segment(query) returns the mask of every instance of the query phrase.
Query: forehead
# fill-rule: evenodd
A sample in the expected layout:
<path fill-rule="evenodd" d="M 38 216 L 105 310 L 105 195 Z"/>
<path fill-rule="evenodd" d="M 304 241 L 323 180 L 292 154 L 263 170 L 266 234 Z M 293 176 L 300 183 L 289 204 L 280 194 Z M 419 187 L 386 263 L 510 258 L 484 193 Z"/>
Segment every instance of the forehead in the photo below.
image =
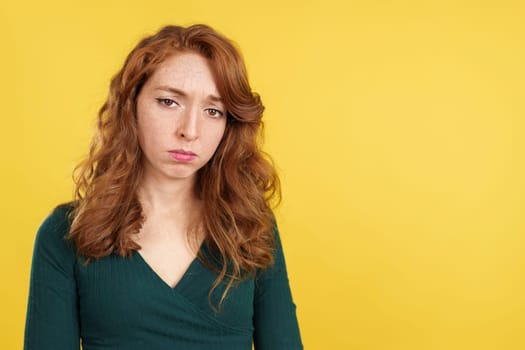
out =
<path fill-rule="evenodd" d="M 155 70 L 146 83 L 148 85 L 153 88 L 160 86 L 171 86 L 189 93 L 201 91 L 218 95 L 218 91 L 215 77 L 208 59 L 197 53 L 191 52 L 183 52 L 173 54 L 163 61 Z"/>

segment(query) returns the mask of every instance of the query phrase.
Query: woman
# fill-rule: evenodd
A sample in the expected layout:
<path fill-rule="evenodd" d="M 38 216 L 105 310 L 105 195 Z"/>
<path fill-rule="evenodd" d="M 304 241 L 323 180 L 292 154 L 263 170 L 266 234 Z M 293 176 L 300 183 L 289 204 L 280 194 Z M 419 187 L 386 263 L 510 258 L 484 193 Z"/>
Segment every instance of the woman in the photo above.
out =
<path fill-rule="evenodd" d="M 281 245 L 269 202 L 279 197 L 279 183 L 274 168 L 262 155 L 257 143 L 263 107 L 258 96 L 251 91 L 242 58 L 228 40 L 207 26 L 195 25 L 188 28 L 169 26 L 142 40 L 129 55 L 122 69 L 112 80 L 108 99 L 99 112 L 98 131 L 86 160 L 76 170 L 76 202 L 57 207 L 40 227 L 35 243 L 25 337 L 25 349 L 79 349 L 81 343 L 84 350 L 115 349 L 251 349 L 253 344 L 256 349 L 302 349 L 294 304 L 292 300 Z"/>

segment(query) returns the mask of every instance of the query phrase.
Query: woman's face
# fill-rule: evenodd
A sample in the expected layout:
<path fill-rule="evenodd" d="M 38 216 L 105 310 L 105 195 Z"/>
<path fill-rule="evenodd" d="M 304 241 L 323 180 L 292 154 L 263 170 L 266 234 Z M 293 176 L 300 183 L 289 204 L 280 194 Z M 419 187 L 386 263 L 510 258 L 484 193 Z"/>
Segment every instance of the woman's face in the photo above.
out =
<path fill-rule="evenodd" d="M 196 53 L 186 52 L 175 54 L 164 61 L 156 70 L 143 86 L 137 98 L 137 112 L 139 143 L 144 155 L 144 173 L 146 178 L 154 178 L 159 181 L 182 179 L 193 179 L 197 171 L 208 162 L 216 150 L 223 136 L 226 124 L 226 111 L 208 63 L 207 59 Z"/>

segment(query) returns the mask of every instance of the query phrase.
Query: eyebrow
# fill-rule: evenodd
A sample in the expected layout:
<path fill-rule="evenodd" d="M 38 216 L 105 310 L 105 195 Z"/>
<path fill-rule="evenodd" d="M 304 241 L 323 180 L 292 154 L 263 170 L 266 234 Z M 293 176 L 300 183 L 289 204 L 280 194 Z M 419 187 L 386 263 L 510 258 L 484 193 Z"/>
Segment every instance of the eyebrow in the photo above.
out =
<path fill-rule="evenodd" d="M 187 93 L 181 90 L 171 86 L 163 85 L 158 87 L 155 89 L 170 92 L 179 95 L 183 97 L 187 97 Z M 224 103 L 223 99 L 219 96 L 214 95 L 210 94 L 207 98 L 212 101 L 217 102 Z"/>

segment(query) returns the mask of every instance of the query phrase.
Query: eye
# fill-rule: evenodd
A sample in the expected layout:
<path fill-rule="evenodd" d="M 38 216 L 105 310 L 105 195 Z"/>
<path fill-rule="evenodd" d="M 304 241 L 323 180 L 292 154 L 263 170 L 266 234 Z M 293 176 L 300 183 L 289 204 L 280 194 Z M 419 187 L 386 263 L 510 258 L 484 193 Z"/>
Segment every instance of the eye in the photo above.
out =
<path fill-rule="evenodd" d="M 156 100 L 161 104 L 167 107 L 172 107 L 179 104 L 174 100 L 169 98 L 157 98 Z"/>
<path fill-rule="evenodd" d="M 224 114 L 223 112 L 217 109 L 213 108 L 208 108 L 206 110 L 209 116 L 212 117 L 217 118 L 223 116 Z"/>

